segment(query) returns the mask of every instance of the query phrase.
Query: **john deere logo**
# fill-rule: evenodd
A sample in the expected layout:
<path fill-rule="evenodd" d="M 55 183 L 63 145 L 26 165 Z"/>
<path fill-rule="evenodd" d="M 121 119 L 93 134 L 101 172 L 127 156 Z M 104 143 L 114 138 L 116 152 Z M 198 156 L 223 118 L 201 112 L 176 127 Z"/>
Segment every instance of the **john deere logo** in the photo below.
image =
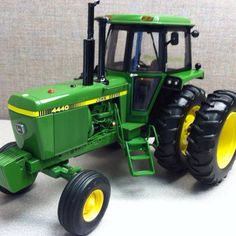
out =
<path fill-rule="evenodd" d="M 16 132 L 21 135 L 25 134 L 26 132 L 25 126 L 22 124 L 16 124 Z"/>

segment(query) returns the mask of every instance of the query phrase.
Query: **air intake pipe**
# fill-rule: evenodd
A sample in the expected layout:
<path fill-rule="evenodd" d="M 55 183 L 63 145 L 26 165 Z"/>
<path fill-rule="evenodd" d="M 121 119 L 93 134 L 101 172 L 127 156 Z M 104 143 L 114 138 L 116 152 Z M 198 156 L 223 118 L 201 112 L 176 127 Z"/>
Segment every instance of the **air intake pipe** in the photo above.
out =
<path fill-rule="evenodd" d="M 98 67 L 98 81 L 107 85 L 109 84 L 109 82 L 106 78 L 105 73 L 105 59 L 106 41 L 106 26 L 108 19 L 104 17 L 97 17 L 96 20 L 98 21 L 99 25 L 99 50 Z"/>

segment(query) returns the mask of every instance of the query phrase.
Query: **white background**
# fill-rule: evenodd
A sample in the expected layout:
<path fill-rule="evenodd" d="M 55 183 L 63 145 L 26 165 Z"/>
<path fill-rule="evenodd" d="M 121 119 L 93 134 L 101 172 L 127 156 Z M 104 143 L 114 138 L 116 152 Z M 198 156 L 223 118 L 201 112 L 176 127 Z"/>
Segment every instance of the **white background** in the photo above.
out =
<path fill-rule="evenodd" d="M 150 235 L 166 236 L 170 235 L 179 236 L 193 236 L 220 235 L 231 236 L 236 235 L 235 219 L 236 209 L 236 173 L 234 167 L 224 182 L 216 187 L 207 188 L 202 186 L 188 174 L 183 176 L 175 175 L 167 172 L 158 165 L 156 167 L 157 172 L 156 176 L 150 177 L 131 177 L 128 170 L 128 166 L 124 157 L 120 150 L 113 150 L 109 148 L 104 148 L 73 160 L 70 164 L 80 166 L 84 169 L 94 169 L 100 171 L 108 177 L 111 183 L 112 189 L 111 200 L 107 211 L 102 221 L 96 230 L 89 235 L 94 236 L 110 236 L 133 235 L 137 236 Z M 53 179 L 40 173 L 32 190 L 24 195 L 17 197 L 10 197 L 0 193 L 0 235 L 16 236 L 27 235 L 33 236 L 48 235 L 53 236 L 58 235 L 69 236 L 59 224 L 57 218 L 57 207 L 60 195 L 66 183 L 63 179 Z M 9 121 L 0 121 L 0 146 L 14 139 Z"/>

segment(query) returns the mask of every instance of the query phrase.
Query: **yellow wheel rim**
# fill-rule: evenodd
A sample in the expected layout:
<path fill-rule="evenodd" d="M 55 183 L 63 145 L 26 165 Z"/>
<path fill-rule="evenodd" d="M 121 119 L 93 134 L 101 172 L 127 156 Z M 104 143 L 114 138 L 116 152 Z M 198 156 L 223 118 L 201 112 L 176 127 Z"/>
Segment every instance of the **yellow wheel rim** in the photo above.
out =
<path fill-rule="evenodd" d="M 201 106 L 197 105 L 195 106 L 194 106 L 190 109 L 185 118 L 184 121 L 181 132 L 180 139 L 180 148 L 181 152 L 185 157 L 186 155 L 186 153 L 188 145 L 188 140 L 187 140 L 190 134 L 190 127 L 194 121 L 196 116 L 196 112 L 201 108 L 199 107 Z"/>
<path fill-rule="evenodd" d="M 236 112 L 231 112 L 227 118 L 225 122 L 221 131 L 218 143 L 217 150 L 217 163 L 220 169 L 223 169 L 228 166 L 228 165 L 231 161 L 234 155 L 236 148 Z"/>
<path fill-rule="evenodd" d="M 84 203 L 83 213 L 83 217 L 86 222 L 90 222 L 94 220 L 97 217 L 101 210 L 103 205 L 104 199 L 104 195 L 102 191 L 98 189 L 96 190 L 95 190 L 90 194 L 86 200 L 85 205 Z"/>

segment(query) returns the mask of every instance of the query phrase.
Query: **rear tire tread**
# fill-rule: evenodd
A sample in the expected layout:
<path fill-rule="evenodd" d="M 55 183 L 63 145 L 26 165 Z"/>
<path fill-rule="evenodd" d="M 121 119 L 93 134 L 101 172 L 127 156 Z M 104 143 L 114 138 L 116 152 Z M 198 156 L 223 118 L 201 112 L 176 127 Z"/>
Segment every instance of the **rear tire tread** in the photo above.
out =
<path fill-rule="evenodd" d="M 161 116 L 157 118 L 157 131 L 159 135 L 159 139 L 160 145 L 156 150 L 154 154 L 159 164 L 163 167 L 171 171 L 178 172 L 183 171 L 187 169 L 186 164 L 180 159 L 179 140 L 178 142 L 179 136 L 180 128 L 187 111 L 194 105 L 196 100 L 199 106 L 201 102 L 205 100 L 205 92 L 201 89 L 192 85 L 185 85 L 180 93 L 178 93 L 171 103 L 166 106 L 168 107 L 162 108 Z"/>
<path fill-rule="evenodd" d="M 202 106 L 195 119 L 190 135 L 188 139 L 189 143 L 187 151 L 188 155 L 188 163 L 189 169 L 192 175 L 199 181 L 204 184 L 213 185 L 219 184 L 227 175 L 233 164 L 235 156 L 234 157 L 229 165 L 224 169 L 219 169 L 216 163 L 216 154 L 218 138 L 222 127 L 223 126 L 223 122 L 231 111 L 236 111 L 236 94 L 233 92 L 225 90 L 218 90 L 212 94 L 208 95 L 207 100 Z"/>

